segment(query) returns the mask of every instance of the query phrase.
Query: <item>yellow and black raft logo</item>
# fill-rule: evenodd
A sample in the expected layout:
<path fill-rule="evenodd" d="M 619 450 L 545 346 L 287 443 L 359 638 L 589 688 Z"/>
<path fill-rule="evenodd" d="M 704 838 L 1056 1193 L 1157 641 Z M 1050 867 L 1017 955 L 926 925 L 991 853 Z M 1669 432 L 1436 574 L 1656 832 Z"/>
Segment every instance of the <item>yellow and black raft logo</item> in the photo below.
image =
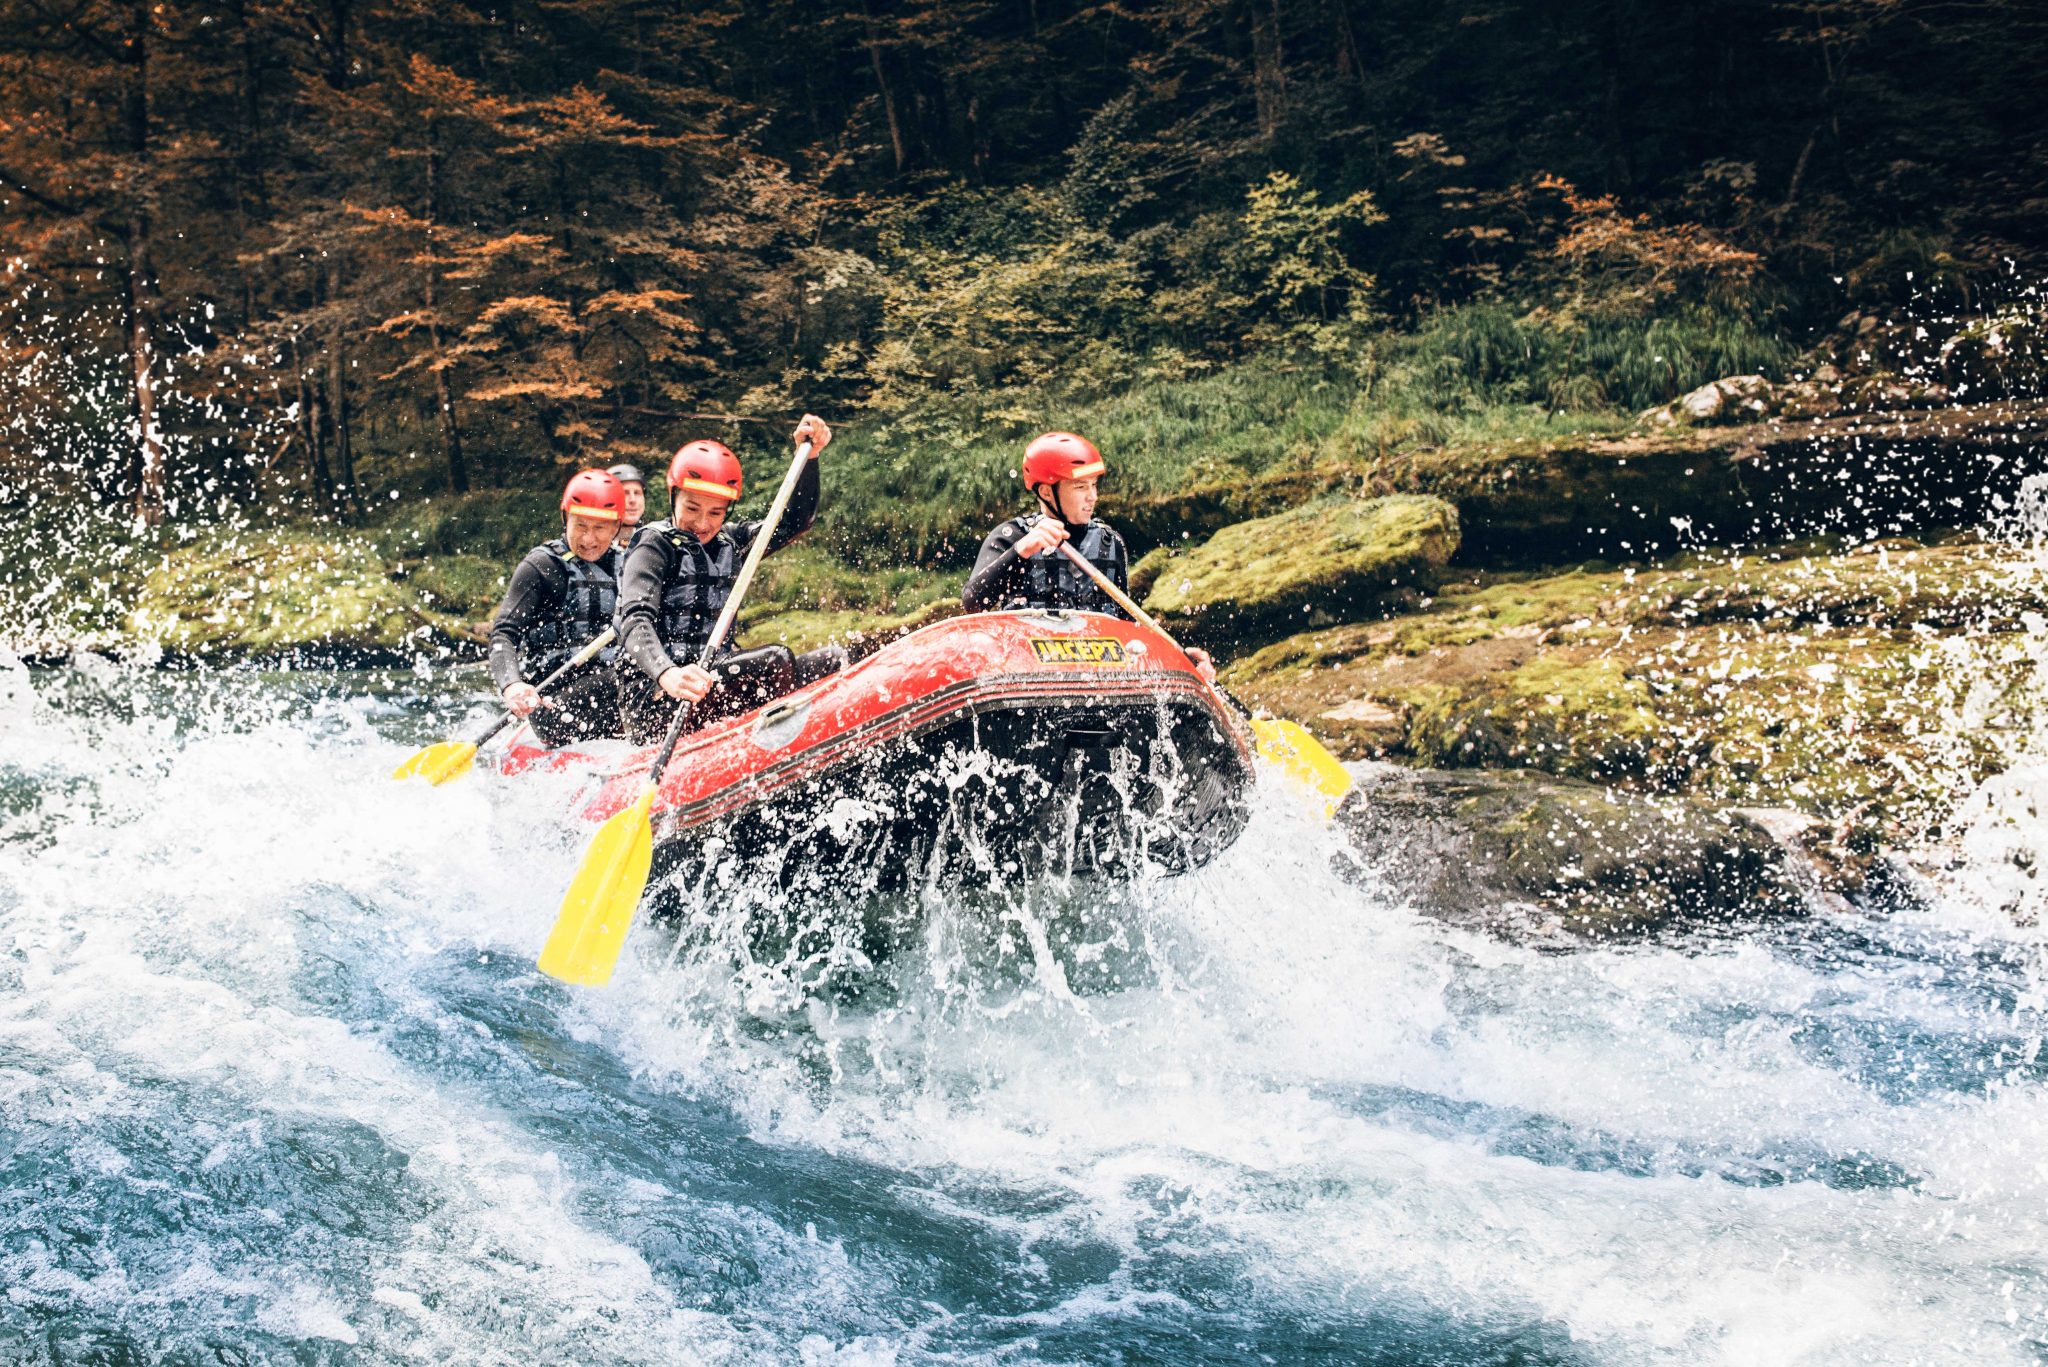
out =
<path fill-rule="evenodd" d="M 1049 663 L 1101 665 L 1122 663 L 1126 657 L 1122 645 L 1114 638 L 1031 638 L 1030 643 L 1039 661 Z"/>

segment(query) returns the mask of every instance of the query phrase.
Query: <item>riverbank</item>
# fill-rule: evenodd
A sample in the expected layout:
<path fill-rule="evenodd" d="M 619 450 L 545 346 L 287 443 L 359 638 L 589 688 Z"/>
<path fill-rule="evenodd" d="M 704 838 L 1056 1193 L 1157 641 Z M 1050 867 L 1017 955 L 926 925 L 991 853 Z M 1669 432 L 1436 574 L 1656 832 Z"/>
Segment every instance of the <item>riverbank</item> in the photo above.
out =
<path fill-rule="evenodd" d="M 1157 453 L 1133 458 L 1135 492 L 1114 491 L 1105 512 L 1142 552 L 1132 585 L 1173 629 L 1224 654 L 1226 683 L 1246 699 L 1306 723 L 1343 755 L 1444 769 L 1523 768 L 1649 793 L 1688 793 L 1722 804 L 1792 807 L 1840 827 L 1841 844 L 1868 850 L 1924 840 L 1961 797 L 2006 765 L 2040 703 L 2044 572 L 2027 546 L 1966 530 L 2009 515 L 2037 456 L 2048 405 L 2005 404 L 1702 426 L 1598 424 L 1545 438 L 1475 426 L 1464 446 L 1411 445 L 1393 460 L 1355 450 L 1333 426 L 1237 479 L 1165 486 Z M 544 495 L 488 492 L 411 501 L 370 526 L 309 525 L 186 535 L 184 545 L 119 545 L 114 579 L 65 596 L 98 609 L 28 649 L 147 647 L 187 661 L 379 659 L 447 664 L 477 657 L 507 570 L 555 521 Z M 997 485 L 932 535 L 955 551 L 882 568 L 864 517 L 886 475 L 856 436 L 834 464 L 847 493 L 804 541 L 768 562 L 740 623 L 744 640 L 807 647 L 857 631 L 897 633 L 952 612 L 976 527 L 995 521 L 1010 501 Z"/>

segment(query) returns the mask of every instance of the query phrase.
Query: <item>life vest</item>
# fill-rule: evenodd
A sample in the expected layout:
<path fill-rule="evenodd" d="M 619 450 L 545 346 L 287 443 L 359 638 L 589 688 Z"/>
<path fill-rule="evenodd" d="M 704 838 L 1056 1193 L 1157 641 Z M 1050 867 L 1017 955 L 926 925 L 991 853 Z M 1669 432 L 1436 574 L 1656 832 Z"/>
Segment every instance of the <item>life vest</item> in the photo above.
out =
<path fill-rule="evenodd" d="M 1056 548 L 1019 562 L 1021 574 L 1010 580 L 1022 588 L 1006 594 L 998 605 L 1004 609 L 1052 609 L 1099 612 L 1121 617 L 1126 614 L 1107 595 Z M 1103 521 L 1096 519 L 1072 534 L 1069 543 L 1114 582 L 1118 582 L 1125 571 L 1125 551 L 1120 537 Z M 1014 539 L 1021 539 L 1037 518 L 1022 515 L 1004 526 L 1016 528 Z"/>
<path fill-rule="evenodd" d="M 561 600 L 553 619 L 528 629 L 522 642 L 522 666 L 532 682 L 551 672 L 612 624 L 617 606 L 619 555 L 613 548 L 595 561 L 587 561 L 574 554 L 563 539 L 558 538 L 543 545 L 561 574 L 549 577 L 561 593 Z M 616 643 L 602 651 L 598 658 L 608 664 L 616 655 Z"/>
<path fill-rule="evenodd" d="M 736 542 L 724 527 L 707 543 L 665 521 L 644 528 L 645 533 L 666 536 L 675 554 L 662 592 L 660 616 L 660 639 L 671 658 L 680 663 L 700 663 L 717 617 L 730 596 L 741 558 Z M 730 652 L 730 640 L 719 650 L 719 658 Z"/>

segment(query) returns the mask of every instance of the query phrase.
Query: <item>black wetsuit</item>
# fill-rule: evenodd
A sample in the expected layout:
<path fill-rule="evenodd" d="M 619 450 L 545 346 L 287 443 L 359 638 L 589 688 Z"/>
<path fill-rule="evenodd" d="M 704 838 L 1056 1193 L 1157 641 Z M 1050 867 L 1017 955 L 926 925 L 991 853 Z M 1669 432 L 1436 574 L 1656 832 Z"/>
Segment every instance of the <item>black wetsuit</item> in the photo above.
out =
<path fill-rule="evenodd" d="M 1039 517 L 1025 514 L 1000 524 L 985 540 L 974 569 L 961 594 L 967 611 L 1050 609 L 1099 612 L 1128 619 L 1128 614 L 1056 548 L 1025 559 L 1014 550 Z M 1122 537 L 1105 522 L 1099 519 L 1071 530 L 1071 544 L 1121 590 L 1128 585 L 1128 557 Z"/>
<path fill-rule="evenodd" d="M 680 704 L 661 692 L 656 681 L 667 668 L 704 662 L 704 649 L 743 561 L 760 530 L 760 522 L 727 524 L 707 543 L 662 521 L 644 525 L 636 535 L 621 573 L 617 620 L 623 644 L 616 664 L 618 706 L 629 739 L 645 744 L 661 738 Z M 838 669 L 847 657 L 837 646 L 797 656 L 782 645 L 736 652 L 727 645 L 709 666 L 720 684 L 689 712 L 692 726 L 743 712 Z M 790 543 L 810 527 L 818 505 L 819 487 L 816 461 L 806 462 L 781 523 L 767 546 L 770 553 Z"/>
<path fill-rule="evenodd" d="M 538 683 L 613 623 L 618 589 L 617 576 L 622 557 L 610 548 L 597 561 L 585 561 L 571 552 L 564 540 L 557 539 L 532 549 L 516 568 L 492 624 L 488 667 L 500 693 L 517 682 Z M 581 739 L 622 734 L 615 687 L 610 671 L 594 663 L 564 679 L 550 691 L 550 703 L 528 715 L 535 732 L 551 747 Z M 609 662 L 617 653 L 616 643 L 600 653 L 599 661 Z"/>

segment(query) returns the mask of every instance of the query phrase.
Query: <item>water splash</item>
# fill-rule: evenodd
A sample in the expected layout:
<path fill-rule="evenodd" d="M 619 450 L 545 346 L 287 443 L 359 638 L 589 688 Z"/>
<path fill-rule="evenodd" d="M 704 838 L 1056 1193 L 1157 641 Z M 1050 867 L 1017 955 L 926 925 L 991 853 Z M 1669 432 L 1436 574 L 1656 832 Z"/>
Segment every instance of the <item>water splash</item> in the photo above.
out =
<path fill-rule="evenodd" d="M 572 994 L 530 967 L 577 854 L 568 782 L 478 779 L 439 790 L 392 786 L 383 775 L 432 728 L 404 674 L 188 677 L 92 667 L 33 672 L 31 710 L 9 712 L 0 776 L 11 814 L 0 858 L 0 1342 L 8 1353 L 468 1360 L 1046 1362 L 1145 1357 L 1201 1362 L 2026 1362 L 2048 1321 L 2048 1271 L 2036 1239 L 2048 1192 L 2032 1156 L 2048 1135 L 2031 968 L 1976 932 L 1930 919 L 1824 918 L 1762 936 L 1558 955 L 1436 925 L 1330 871 L 1331 833 L 1276 794 L 1233 850 L 1195 876 L 1112 887 L 1053 879 L 926 906 L 927 924 L 892 953 L 808 995 L 754 992 L 719 956 L 641 929 L 611 991 Z"/>
<path fill-rule="evenodd" d="M 2024 613 L 2023 628 L 1963 664 L 1955 723 L 1997 738 L 2000 760 L 1991 776 L 1960 802 L 1950 822 L 1948 839 L 1921 858 L 1936 867 L 1937 884 L 1949 901 L 1981 912 L 1995 924 L 2039 930 L 2048 919 L 2048 616 Z M 2016 552 L 2008 568 L 2016 597 L 2048 586 L 2048 474 L 2029 477 L 1995 529 Z"/>

